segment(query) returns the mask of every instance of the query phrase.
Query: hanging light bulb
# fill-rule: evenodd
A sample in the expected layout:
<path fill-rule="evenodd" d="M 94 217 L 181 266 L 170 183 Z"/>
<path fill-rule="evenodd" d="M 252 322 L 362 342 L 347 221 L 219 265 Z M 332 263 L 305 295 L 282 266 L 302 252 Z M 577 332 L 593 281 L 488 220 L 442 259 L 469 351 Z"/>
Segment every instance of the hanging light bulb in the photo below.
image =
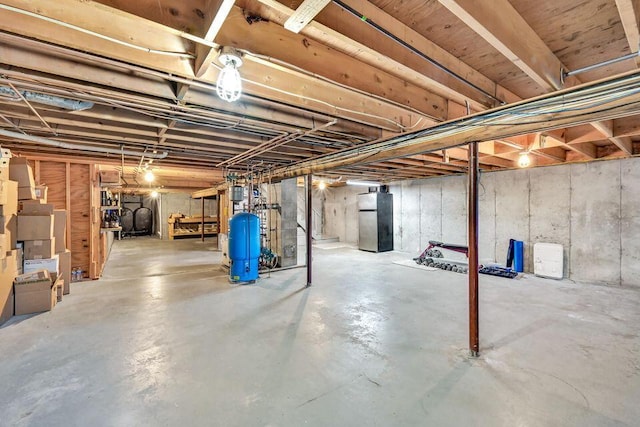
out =
<path fill-rule="evenodd" d="M 231 47 L 223 47 L 220 52 L 218 60 L 223 66 L 223 68 L 220 72 L 217 80 L 216 91 L 220 98 L 228 102 L 233 102 L 239 99 L 242 91 L 242 84 L 240 75 L 238 69 L 243 63 L 239 52 L 235 49 Z"/>
<path fill-rule="evenodd" d="M 318 186 L 319 190 L 325 190 L 327 186 L 326 182 L 324 180 L 320 180 Z"/>
<path fill-rule="evenodd" d="M 531 162 L 528 152 L 521 152 L 518 161 L 518 166 L 522 168 L 526 168 L 526 167 L 530 166 Z"/>
<path fill-rule="evenodd" d="M 157 198 L 158 196 L 158 192 L 155 190 L 153 190 L 150 194 L 152 198 Z"/>
<path fill-rule="evenodd" d="M 153 182 L 155 179 L 155 177 L 152 171 L 150 170 L 149 170 L 145 173 L 144 180 L 148 182 Z"/>

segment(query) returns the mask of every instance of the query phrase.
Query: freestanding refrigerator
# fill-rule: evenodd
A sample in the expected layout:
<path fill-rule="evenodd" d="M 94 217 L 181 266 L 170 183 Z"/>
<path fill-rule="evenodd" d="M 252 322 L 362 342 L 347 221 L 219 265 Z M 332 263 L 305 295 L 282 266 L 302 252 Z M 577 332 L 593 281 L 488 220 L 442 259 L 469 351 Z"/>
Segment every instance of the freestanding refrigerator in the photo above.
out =
<path fill-rule="evenodd" d="M 359 249 L 364 251 L 379 252 L 389 251 L 393 250 L 393 201 L 392 194 L 380 192 L 372 192 L 358 195 L 359 223 Z"/>

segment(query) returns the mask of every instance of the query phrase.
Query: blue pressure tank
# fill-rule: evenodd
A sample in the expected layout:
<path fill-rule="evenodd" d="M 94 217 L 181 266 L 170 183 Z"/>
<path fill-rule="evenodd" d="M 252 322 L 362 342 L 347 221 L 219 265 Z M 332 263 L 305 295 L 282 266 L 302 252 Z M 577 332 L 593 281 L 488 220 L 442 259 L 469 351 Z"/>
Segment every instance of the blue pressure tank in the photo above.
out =
<path fill-rule="evenodd" d="M 260 230 L 259 217 L 250 213 L 238 213 L 231 218 L 229 222 L 229 229 L 228 250 L 230 262 L 230 280 L 236 282 L 242 282 L 253 281 L 258 278 L 258 261 L 260 254 Z"/>

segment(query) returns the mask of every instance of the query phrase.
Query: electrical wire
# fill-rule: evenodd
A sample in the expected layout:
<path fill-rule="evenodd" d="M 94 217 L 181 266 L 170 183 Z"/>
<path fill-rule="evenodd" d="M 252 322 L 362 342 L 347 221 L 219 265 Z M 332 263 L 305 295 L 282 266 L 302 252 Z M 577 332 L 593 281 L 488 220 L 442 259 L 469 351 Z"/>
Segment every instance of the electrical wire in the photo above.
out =
<path fill-rule="evenodd" d="M 154 54 L 170 56 L 183 58 L 194 59 L 194 55 L 188 53 L 159 50 L 145 47 L 134 44 L 108 36 L 56 19 L 4 4 L 0 4 L 0 9 L 2 9 L 21 14 L 61 26 L 109 41 L 118 44 L 134 49 Z"/>
<path fill-rule="evenodd" d="M 299 98 L 326 106 L 338 111 L 340 111 L 358 115 L 365 117 L 372 118 L 390 123 L 400 129 L 400 131 L 404 131 L 411 128 L 409 128 L 394 120 L 389 118 L 373 114 L 337 106 L 326 101 L 292 92 L 291 92 L 252 80 L 245 77 L 241 77 L 242 80 L 257 86 L 265 88 L 272 91 Z M 216 64 L 212 63 L 213 66 L 219 70 L 223 69 Z"/>

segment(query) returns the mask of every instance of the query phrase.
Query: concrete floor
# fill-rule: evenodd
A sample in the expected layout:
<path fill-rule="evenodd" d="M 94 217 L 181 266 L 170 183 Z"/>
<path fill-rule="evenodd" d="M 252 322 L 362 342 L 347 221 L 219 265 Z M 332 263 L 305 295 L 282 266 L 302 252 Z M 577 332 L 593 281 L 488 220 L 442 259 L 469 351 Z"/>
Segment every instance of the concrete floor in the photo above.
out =
<path fill-rule="evenodd" d="M 410 425 L 537 426 L 638 426 L 640 417 L 640 291 L 531 278 L 516 280 L 481 277 L 481 358 L 467 358 L 466 276 L 438 270 L 431 273 L 390 263 L 407 257 L 400 253 L 370 254 L 347 248 L 315 249 L 313 288 L 304 289 L 304 268 L 274 273 L 251 286 L 231 285 L 215 264 L 220 256 L 211 243 L 188 241 L 166 242 L 139 238 L 117 242 L 102 280 L 72 285 L 72 293 L 50 313 L 17 317 L 0 329 L 0 379 L 0 425 L 93 426 L 302 426 Z"/>

